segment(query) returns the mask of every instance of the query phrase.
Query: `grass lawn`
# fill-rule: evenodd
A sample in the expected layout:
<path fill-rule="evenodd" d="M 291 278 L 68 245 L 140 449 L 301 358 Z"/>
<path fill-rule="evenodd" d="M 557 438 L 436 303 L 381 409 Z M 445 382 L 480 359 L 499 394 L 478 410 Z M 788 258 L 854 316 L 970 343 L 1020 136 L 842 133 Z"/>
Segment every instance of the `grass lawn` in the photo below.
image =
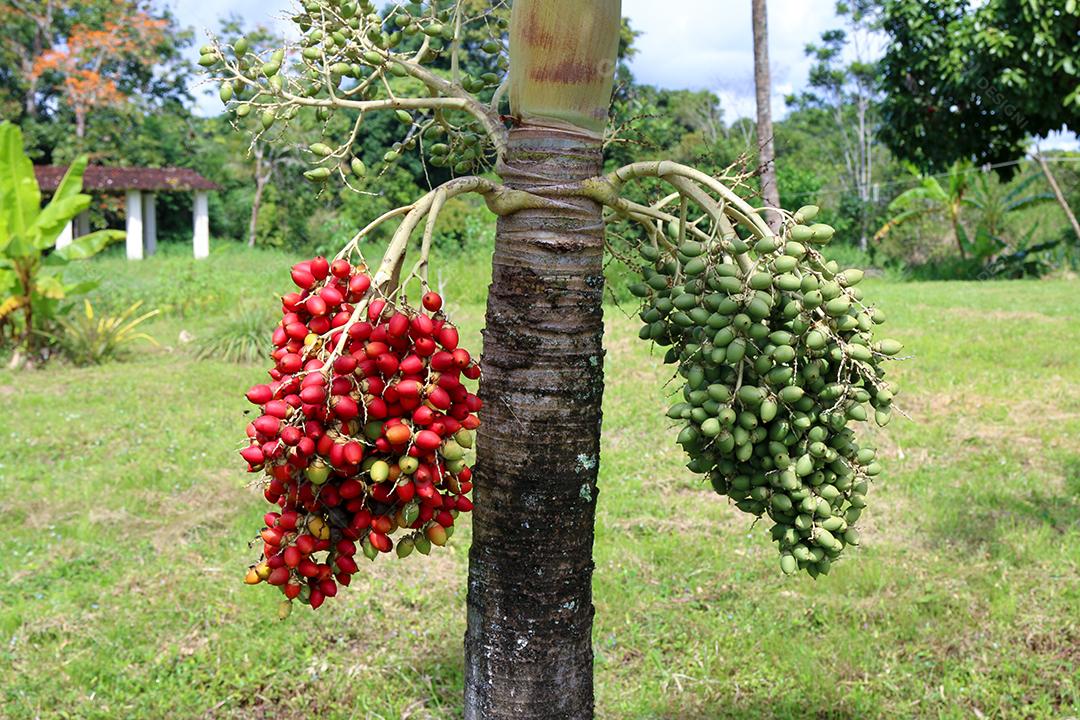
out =
<path fill-rule="evenodd" d="M 686 471 L 664 411 L 664 370 L 620 307 L 608 308 L 607 377 L 594 584 L 597 715 L 602 718 L 1064 718 L 1080 715 L 1080 300 L 1075 282 L 1038 282 L 869 285 L 890 318 L 889 335 L 904 341 L 916 360 L 894 365 L 907 415 L 875 435 L 886 464 L 861 521 L 863 541 L 825 578 L 783 577 L 763 523 L 756 526 Z M 275 620 L 278 593 L 241 584 L 265 505 L 236 456 L 248 406 L 241 392 L 264 375 L 260 366 L 195 360 L 178 333 L 204 334 L 245 298 L 263 299 L 288 286 L 287 255 L 224 254 L 200 265 L 176 256 L 135 263 L 102 259 L 80 269 L 105 281 L 95 297 L 101 306 L 121 307 L 137 298 L 171 310 L 149 328 L 163 344 L 121 363 L 81 370 L 59 364 L 20 374 L 0 370 L 0 510 L 10 529 L 0 536 L 0 718 L 454 718 L 461 714 L 467 523 L 445 550 L 403 561 L 383 557 L 317 613 L 299 606 L 286 623 Z M 484 275 L 451 266 L 446 279 L 451 310 L 463 328 L 463 345 L 479 346 Z"/>

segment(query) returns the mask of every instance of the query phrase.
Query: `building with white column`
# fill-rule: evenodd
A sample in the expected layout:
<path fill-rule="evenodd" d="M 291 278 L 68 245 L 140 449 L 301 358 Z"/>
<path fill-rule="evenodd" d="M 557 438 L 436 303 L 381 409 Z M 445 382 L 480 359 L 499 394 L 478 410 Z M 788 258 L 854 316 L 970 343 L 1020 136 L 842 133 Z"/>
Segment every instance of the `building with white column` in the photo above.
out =
<path fill-rule="evenodd" d="M 161 193 L 184 193 L 192 196 L 192 253 L 195 258 L 206 258 L 210 252 L 209 192 L 219 189 L 217 185 L 189 168 L 157 168 L 88 166 L 83 179 L 83 191 L 90 194 L 124 195 L 126 241 L 124 245 L 128 259 L 140 259 L 154 254 L 158 246 L 158 227 L 157 196 Z M 41 190 L 46 193 L 54 192 L 67 169 L 60 166 L 35 166 L 35 173 Z M 75 238 L 90 232 L 89 215 L 84 212 L 65 228 L 57 240 L 58 248 L 70 244 Z"/>

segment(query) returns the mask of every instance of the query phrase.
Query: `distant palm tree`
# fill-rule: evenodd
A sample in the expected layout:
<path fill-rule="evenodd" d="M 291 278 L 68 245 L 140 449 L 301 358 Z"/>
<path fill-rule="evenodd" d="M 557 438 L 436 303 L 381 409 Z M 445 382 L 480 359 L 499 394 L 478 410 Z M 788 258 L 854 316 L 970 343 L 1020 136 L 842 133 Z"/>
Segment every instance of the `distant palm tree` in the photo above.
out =
<path fill-rule="evenodd" d="M 969 162 L 957 162 L 952 165 L 947 174 L 947 186 L 943 186 L 935 176 L 926 176 L 915 173 L 920 180 L 921 184 L 902 193 L 889 204 L 889 212 L 897 213 L 874 234 L 874 241 L 881 241 L 893 228 L 916 219 L 935 216 L 947 218 L 952 228 L 955 241 L 962 258 L 966 258 L 967 237 L 961 223 L 961 213 L 965 203 L 965 196 L 971 183 L 973 171 Z"/>

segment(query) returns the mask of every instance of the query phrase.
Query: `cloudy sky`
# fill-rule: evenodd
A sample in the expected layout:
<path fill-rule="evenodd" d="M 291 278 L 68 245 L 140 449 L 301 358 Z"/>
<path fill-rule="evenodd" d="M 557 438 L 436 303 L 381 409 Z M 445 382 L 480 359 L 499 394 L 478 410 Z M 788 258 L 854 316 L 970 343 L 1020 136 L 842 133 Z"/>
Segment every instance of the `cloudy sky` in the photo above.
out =
<path fill-rule="evenodd" d="M 631 66 L 638 81 L 672 89 L 711 89 L 721 98 L 726 121 L 754 114 L 753 69 L 750 0 L 623 0 L 623 10 L 634 28 L 643 32 L 636 43 L 639 51 Z M 823 30 L 841 26 L 834 12 L 835 0 L 768 0 L 773 117 L 784 117 L 784 96 L 804 89 L 810 64 L 803 54 L 806 43 L 817 41 Z M 195 28 L 201 41 L 207 29 L 216 29 L 220 18 L 234 13 L 246 19 L 250 25 L 269 24 L 284 32 L 292 26 L 280 19 L 290 4 L 288 0 L 171 0 L 170 4 L 184 24 Z M 1057 138 L 1045 145 L 1078 147 L 1075 137 Z M 217 112 L 217 99 L 208 98 L 202 102 L 207 112 Z"/>

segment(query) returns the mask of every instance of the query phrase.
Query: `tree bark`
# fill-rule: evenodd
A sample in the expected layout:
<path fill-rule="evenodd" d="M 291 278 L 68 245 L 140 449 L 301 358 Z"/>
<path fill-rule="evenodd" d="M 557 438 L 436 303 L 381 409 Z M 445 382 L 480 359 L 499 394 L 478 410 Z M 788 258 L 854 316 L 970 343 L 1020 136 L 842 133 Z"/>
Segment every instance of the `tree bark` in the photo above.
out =
<path fill-rule="evenodd" d="M 780 202 L 776 175 L 773 130 L 771 115 L 771 85 L 768 50 L 767 15 L 766 0 L 752 0 L 752 16 L 754 51 L 754 71 L 756 104 L 757 112 L 756 125 L 759 153 L 759 172 L 763 202 L 769 207 L 780 208 Z M 781 217 L 778 212 L 766 212 L 765 217 L 770 227 L 775 231 L 780 227 Z"/>
<path fill-rule="evenodd" d="M 248 246 L 254 249 L 256 242 L 258 218 L 261 206 L 261 200 L 267 183 L 271 174 L 263 169 L 263 152 L 261 146 L 256 144 L 254 152 L 256 162 L 254 175 L 256 185 L 253 199 L 251 216 L 249 223 L 249 233 Z"/>
<path fill-rule="evenodd" d="M 591 596 L 592 552 L 603 382 L 603 224 L 600 205 L 588 199 L 565 199 L 565 208 L 522 211 L 499 220 L 484 334 L 483 377 L 484 420 L 479 431 L 468 593 L 468 627 L 466 637 L 465 717 L 469 720 L 489 719 L 592 718 L 593 707 L 591 628 L 594 611 Z M 501 174 L 508 186 L 542 194 L 546 188 L 598 175 L 603 161 L 598 137 L 549 128 L 525 127 L 512 131 Z"/>
<path fill-rule="evenodd" d="M 1078 241 L 1080 241 L 1080 225 L 1067 200 L 1060 188 L 1045 159 L 1041 153 L 1036 152 L 1035 156 L 1040 165 L 1041 169 L 1051 188 L 1059 204 L 1063 210 L 1076 236 Z"/>

